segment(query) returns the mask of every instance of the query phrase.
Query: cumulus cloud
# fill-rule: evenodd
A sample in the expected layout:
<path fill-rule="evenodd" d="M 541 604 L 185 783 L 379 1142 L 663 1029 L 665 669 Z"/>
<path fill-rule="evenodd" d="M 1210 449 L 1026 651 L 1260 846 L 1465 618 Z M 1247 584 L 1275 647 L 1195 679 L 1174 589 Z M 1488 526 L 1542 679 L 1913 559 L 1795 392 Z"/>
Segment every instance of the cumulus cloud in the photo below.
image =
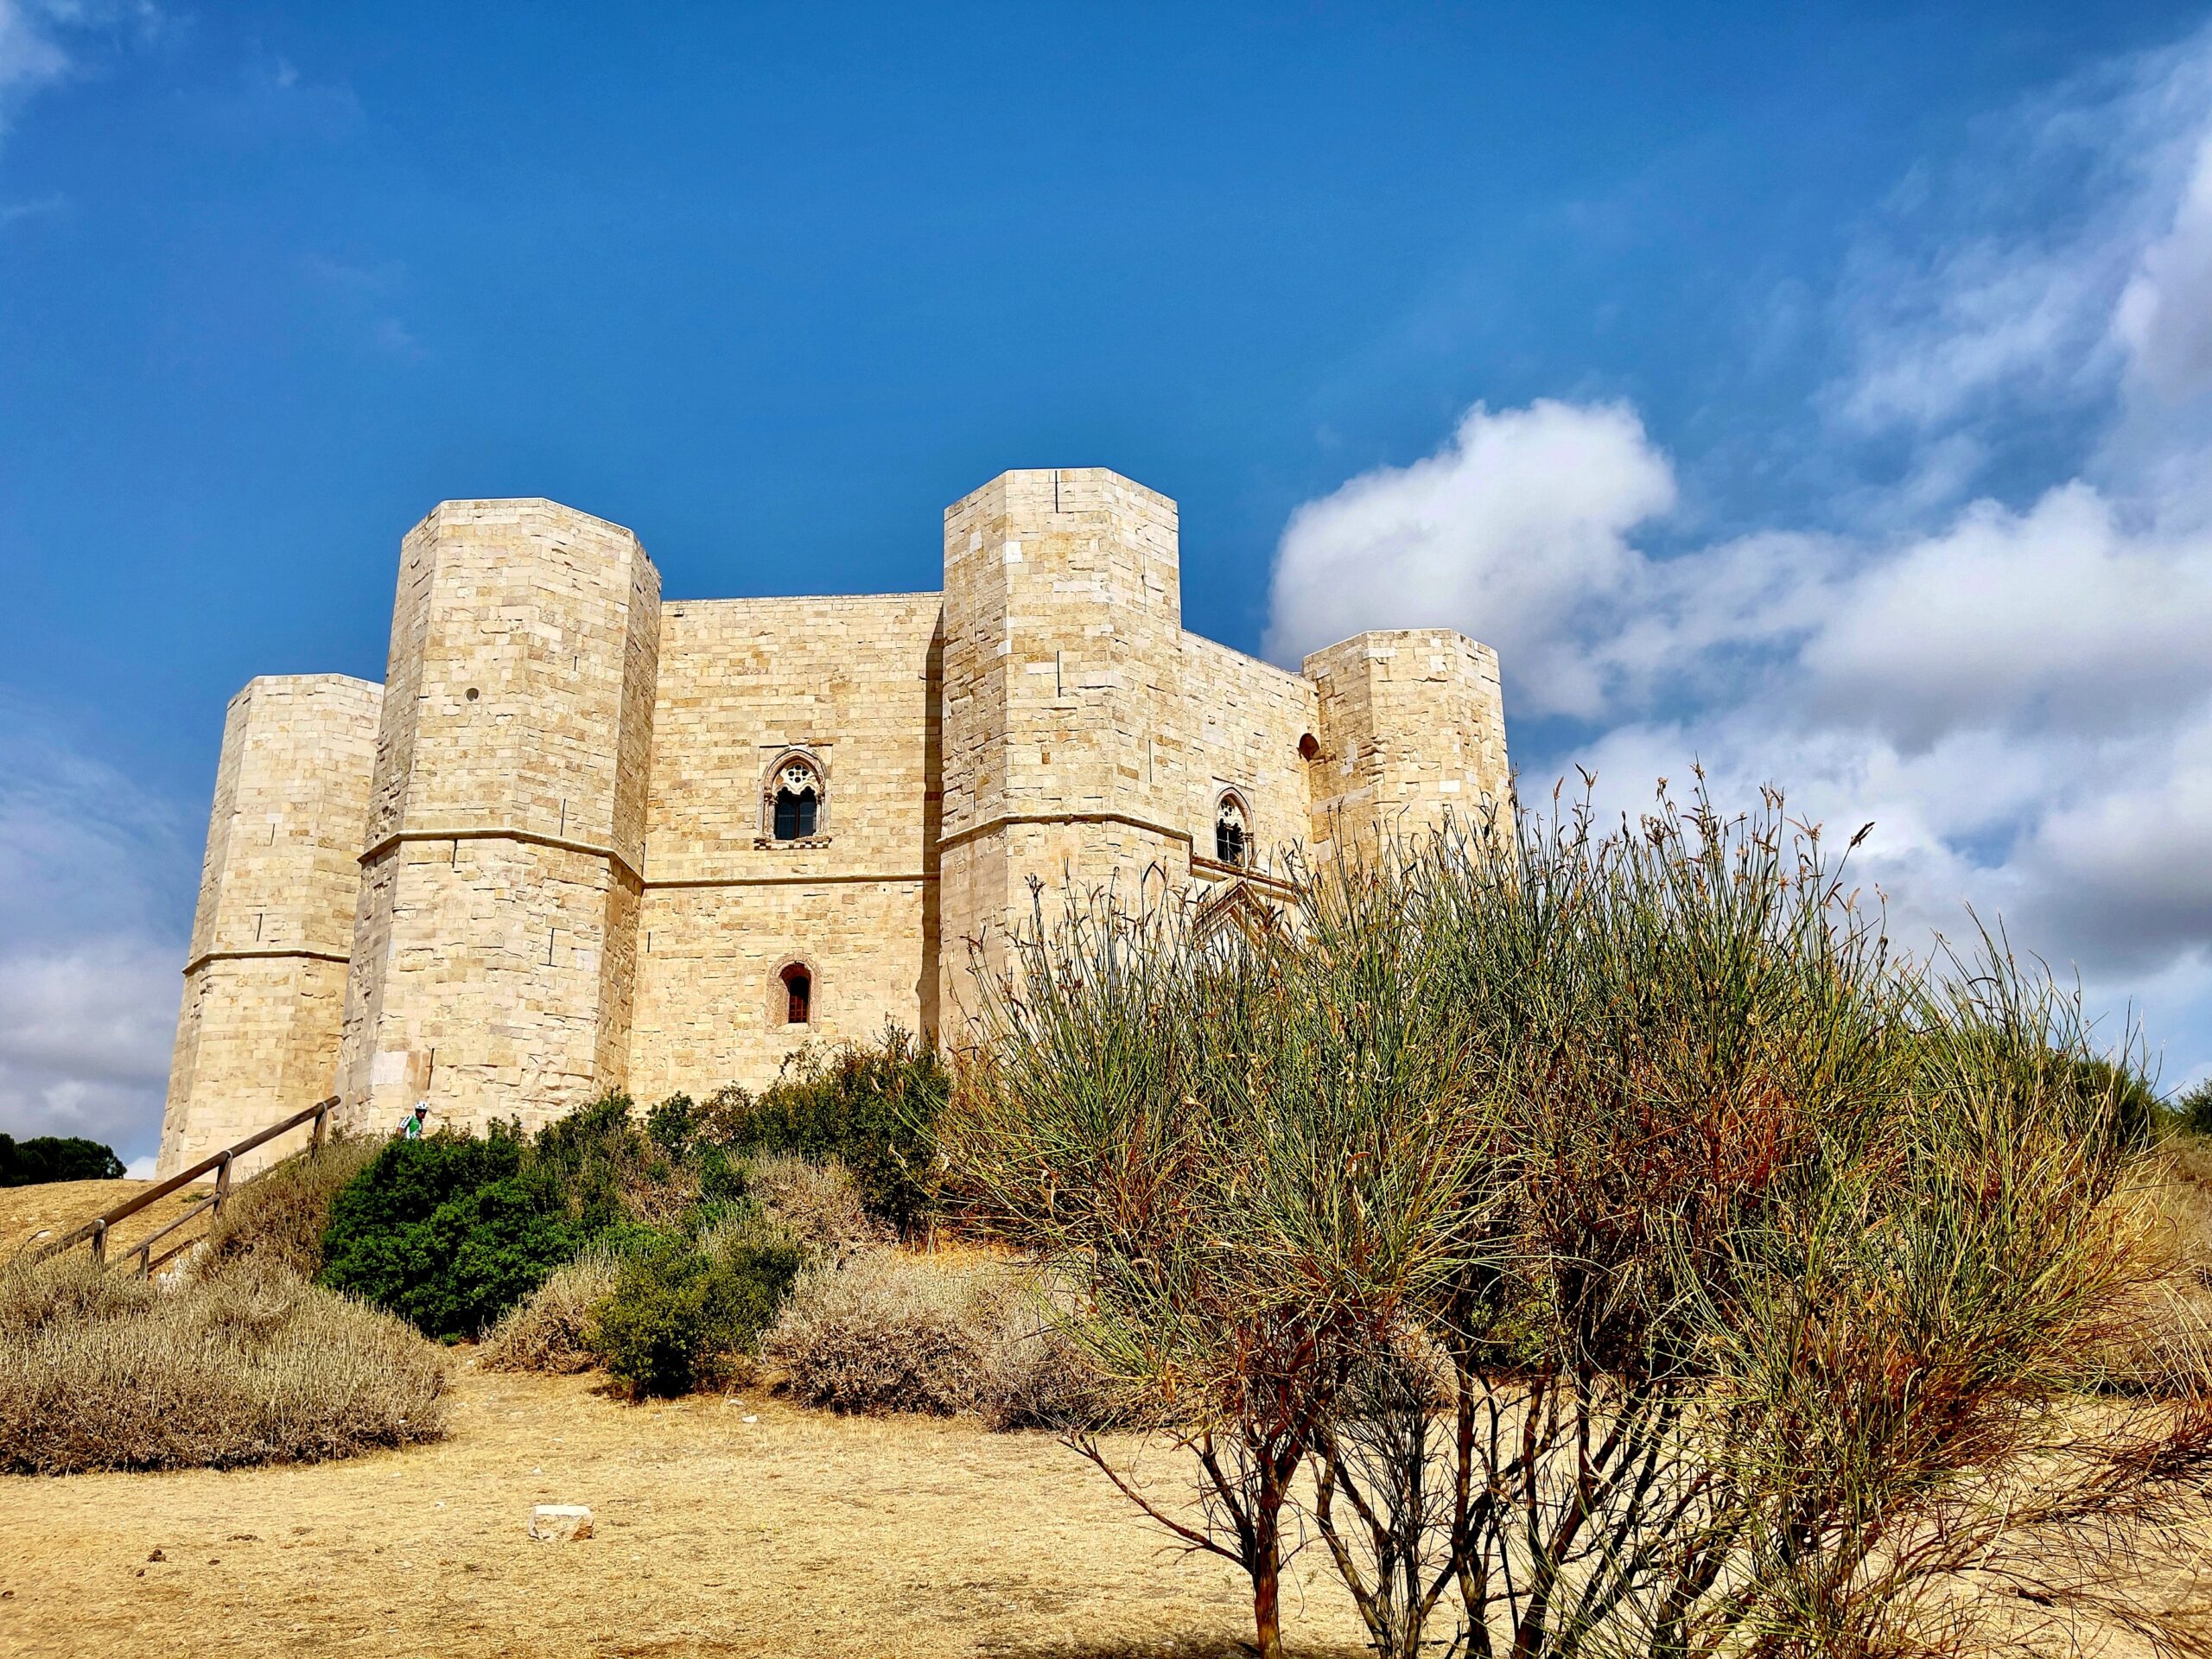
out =
<path fill-rule="evenodd" d="M 1536 707 L 1580 714 L 1593 712 L 1602 698 L 1598 676 L 1567 645 L 1573 612 L 1592 594 L 1613 593 L 1643 581 L 1643 561 L 1626 538 L 1634 526 L 1673 507 L 1676 487 L 1670 465 L 1651 445 L 1637 415 L 1624 405 L 1582 406 L 1541 400 L 1527 409 L 1494 413 L 1478 404 L 1440 453 L 1402 467 L 1370 472 L 1297 511 L 1284 534 L 1273 575 L 1269 648 L 1277 654 L 1299 655 L 1369 627 L 1427 626 L 1481 614 L 1498 642 L 1521 649 Z"/>
<path fill-rule="evenodd" d="M 177 814 L 115 770 L 41 733 L 41 711 L 12 702 L 0 703 L 0 1130 L 14 1135 L 79 1134 L 115 1145 L 127 1155 L 149 1147 L 156 1138 L 181 990 L 184 918 L 174 914 L 173 893 L 190 890 L 190 855 Z"/>
<path fill-rule="evenodd" d="M 2018 154 L 1986 157 L 1981 209 L 1921 245 L 1886 238 L 1853 261 L 1831 311 L 1852 370 L 1823 402 L 1826 438 L 1840 455 L 1871 429 L 1908 435 L 1913 451 L 1902 483 L 1859 486 L 1844 535 L 1789 526 L 1659 557 L 1649 550 L 1674 511 L 1675 463 L 1627 405 L 1538 403 L 1525 410 L 1473 408 L 1433 456 L 1361 475 L 1293 514 L 1277 550 L 1269 641 L 1280 657 L 1367 626 L 1447 623 L 1500 649 L 1511 717 L 1547 715 L 1545 751 L 1516 750 L 1529 796 L 1577 763 L 1598 771 L 1605 807 L 1637 810 L 1656 779 L 1702 762 L 1723 799 L 1749 800 L 1762 782 L 1785 784 L 1795 810 L 1849 830 L 1877 825 L 1858 863 L 1909 940 L 1960 929 L 1964 901 L 2005 917 L 2015 941 L 2082 972 L 2094 995 L 2117 1008 L 2143 984 L 2178 1041 L 2177 1077 L 2212 1066 L 2212 31 L 2170 51 L 2101 70 L 2023 116 L 2013 138 L 2072 181 L 2073 197 L 2006 197 Z M 2024 499 L 1959 500 L 2013 422 L 2048 423 L 2056 410 L 2075 420 L 2078 463 Z"/>

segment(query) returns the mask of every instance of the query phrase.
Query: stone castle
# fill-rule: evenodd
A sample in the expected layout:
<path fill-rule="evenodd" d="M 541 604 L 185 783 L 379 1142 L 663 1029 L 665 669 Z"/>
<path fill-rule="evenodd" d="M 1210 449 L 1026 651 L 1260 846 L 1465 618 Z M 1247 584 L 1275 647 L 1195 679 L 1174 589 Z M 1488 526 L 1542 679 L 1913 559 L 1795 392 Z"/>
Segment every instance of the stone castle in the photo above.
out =
<path fill-rule="evenodd" d="M 1030 907 L 1032 879 L 1231 907 L 1294 902 L 1280 851 L 1467 817 L 1507 797 L 1507 762 L 1496 654 L 1454 632 L 1363 632 L 1281 671 L 1182 628 L 1176 504 L 1106 469 L 1007 472 L 945 511 L 941 594 L 664 601 L 658 572 L 632 531 L 542 499 L 442 502 L 404 539 L 385 683 L 325 674 L 255 678 L 228 705 L 159 1157 L 165 1173 L 334 1092 L 346 1125 L 387 1132 L 421 1099 L 442 1122 L 543 1123 L 617 1085 L 644 1101 L 736 1082 L 758 1089 L 804 1043 L 875 1038 L 887 1021 L 950 1043 L 971 991 L 969 940 L 993 952 Z"/>

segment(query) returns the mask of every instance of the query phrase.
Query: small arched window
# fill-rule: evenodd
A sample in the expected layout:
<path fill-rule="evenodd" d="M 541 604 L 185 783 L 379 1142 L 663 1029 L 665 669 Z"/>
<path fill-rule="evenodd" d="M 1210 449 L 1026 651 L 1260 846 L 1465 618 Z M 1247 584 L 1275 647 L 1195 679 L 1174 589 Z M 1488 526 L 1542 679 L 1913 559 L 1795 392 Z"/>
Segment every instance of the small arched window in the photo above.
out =
<path fill-rule="evenodd" d="M 817 835 L 823 790 L 819 769 L 804 757 L 790 757 L 779 766 L 772 784 L 771 816 L 772 837 L 780 842 L 810 838 Z"/>
<path fill-rule="evenodd" d="M 793 963 L 785 967 L 779 976 L 784 991 L 785 1022 L 788 1025 L 806 1025 L 810 1023 L 811 976 L 804 963 Z"/>
<path fill-rule="evenodd" d="M 1241 798 L 1233 791 L 1224 792 L 1217 806 L 1215 830 L 1216 860 L 1221 863 L 1241 867 L 1248 863 L 1251 844 L 1249 815 Z"/>

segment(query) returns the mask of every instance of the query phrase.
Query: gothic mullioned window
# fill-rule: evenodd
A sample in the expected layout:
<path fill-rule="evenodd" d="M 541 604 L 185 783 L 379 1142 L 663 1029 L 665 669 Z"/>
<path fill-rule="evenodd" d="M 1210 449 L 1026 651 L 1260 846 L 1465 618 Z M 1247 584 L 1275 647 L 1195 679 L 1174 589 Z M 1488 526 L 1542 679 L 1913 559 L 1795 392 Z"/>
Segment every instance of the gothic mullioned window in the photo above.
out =
<path fill-rule="evenodd" d="M 1224 791 L 1217 804 L 1215 817 L 1215 857 L 1219 863 L 1242 867 L 1248 863 L 1251 853 L 1250 814 L 1241 797 L 1234 791 Z"/>
<path fill-rule="evenodd" d="M 792 752 L 780 758 L 772 771 L 764 788 L 764 831 L 776 842 L 810 841 L 824 834 L 826 786 L 820 764 L 808 755 Z"/>

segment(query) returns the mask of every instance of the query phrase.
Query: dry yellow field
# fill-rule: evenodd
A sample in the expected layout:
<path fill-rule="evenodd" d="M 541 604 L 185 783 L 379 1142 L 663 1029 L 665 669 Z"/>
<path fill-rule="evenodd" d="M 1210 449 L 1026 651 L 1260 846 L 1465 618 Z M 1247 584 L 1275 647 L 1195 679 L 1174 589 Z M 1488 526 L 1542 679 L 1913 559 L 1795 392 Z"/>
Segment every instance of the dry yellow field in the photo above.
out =
<path fill-rule="evenodd" d="M 0 1656 L 413 1654 L 552 1656 L 722 1655 L 1166 1656 L 1220 1659 L 1249 1651 L 1249 1592 L 1229 1564 L 1175 1548 L 1089 1466 L 1045 1434 L 994 1434 L 969 1421 L 834 1418 L 755 1393 L 629 1408 L 594 1392 L 592 1380 L 486 1374 L 466 1349 L 455 1351 L 449 1435 L 439 1444 L 319 1465 L 44 1478 L 0 1476 Z M 1286 1621 L 1294 1654 L 1346 1659 L 1364 1650 L 1357 1619 L 1317 1545 L 1295 1562 Z M 2200 1615 L 2212 1640 L 2212 1537 L 2180 1539 L 2138 1568 L 2159 1602 Z M 0 1241 L 114 1203 L 126 1183 L 0 1192 Z M 536 1543 L 526 1535 L 533 1505 L 582 1503 L 596 1516 L 595 1536 L 573 1544 Z M 1180 1463 L 1163 1452 L 1149 1470 L 1161 1494 L 1177 1490 Z M 2148 1648 L 2126 1642 L 2105 1649 L 2115 1659 L 2142 1659 Z"/>
<path fill-rule="evenodd" d="M 51 1183 L 0 1190 L 0 1265 L 12 1260 L 20 1253 L 57 1237 L 147 1189 L 153 1183 L 127 1179 Z M 119 1224 L 108 1243 L 110 1260 L 118 1261 L 137 1243 L 210 1192 L 213 1186 L 196 1184 L 156 1202 Z M 205 1221 L 177 1237 L 196 1236 Z"/>
<path fill-rule="evenodd" d="M 450 1436 L 442 1444 L 312 1467 L 0 1479 L 0 1652 L 11 1656 L 417 1654 L 449 1656 L 882 1655 L 1233 1656 L 1249 1630 L 1247 1591 L 1227 1563 L 1173 1551 L 1094 1471 L 1044 1434 L 993 1434 L 971 1423 L 840 1419 L 751 1396 L 626 1408 L 591 1392 L 590 1380 L 486 1374 L 459 1359 Z M 1317 1554 L 1304 1560 L 1291 1634 L 1296 1653 L 1360 1652 L 1355 1618 Z M 532 1543 L 526 1533 L 533 1505 L 580 1502 L 594 1510 L 596 1535 L 573 1544 Z"/>

